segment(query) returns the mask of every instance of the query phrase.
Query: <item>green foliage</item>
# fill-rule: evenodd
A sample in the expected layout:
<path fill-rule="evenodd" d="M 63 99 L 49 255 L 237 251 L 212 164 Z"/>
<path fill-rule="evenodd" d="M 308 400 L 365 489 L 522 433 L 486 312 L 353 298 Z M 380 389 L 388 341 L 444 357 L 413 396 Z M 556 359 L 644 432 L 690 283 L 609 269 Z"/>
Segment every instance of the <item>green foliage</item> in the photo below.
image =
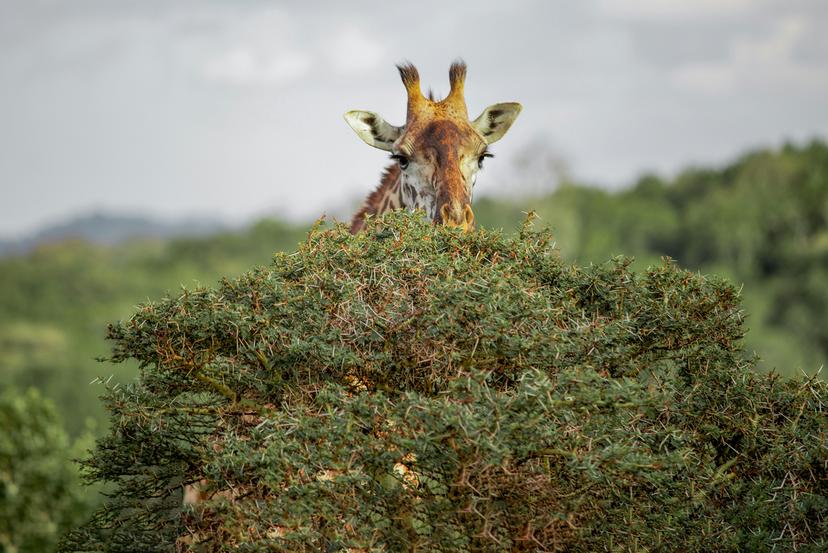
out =
<path fill-rule="evenodd" d="M 522 211 L 533 209 L 554 231 L 564 257 L 581 263 L 598 262 L 615 255 L 636 256 L 640 269 L 657 262 L 660 256 L 669 256 L 687 268 L 726 275 L 743 286 L 752 328 L 747 337 L 747 351 L 757 351 L 766 362 L 761 365 L 790 375 L 813 374 L 828 361 L 828 252 L 828 144 L 816 141 L 802 147 L 787 146 L 777 152 L 763 151 L 749 154 L 720 170 L 689 169 L 669 181 L 653 176 L 642 177 L 633 187 L 616 193 L 568 184 L 547 197 L 495 205 L 486 204 L 475 210 L 482 225 L 509 228 L 519 226 Z"/>
<path fill-rule="evenodd" d="M 216 289 L 198 288 L 140 307 L 133 317 L 110 328 L 114 362 L 138 361 L 141 375 L 133 385 L 111 389 L 106 398 L 112 429 L 84 465 L 90 480 L 118 485 L 108 505 L 64 542 L 65 551 L 519 551 L 674 550 L 678 551 L 823 550 L 828 544 L 827 384 L 817 380 L 798 382 L 754 373 L 742 357 L 743 316 L 734 287 L 666 263 L 636 274 L 624 258 L 583 269 L 560 260 L 548 234 L 522 229 L 514 238 L 486 231 L 464 234 L 431 225 L 417 216 L 398 214 L 373 223 L 355 238 L 343 227 L 313 231 L 295 254 L 278 254 L 271 265 L 222 282 Z M 204 501 L 183 506 L 182 487 L 200 482 Z"/>
<path fill-rule="evenodd" d="M 29 255 L 0 259 L 0 386 L 37 387 L 56 404 L 69 433 L 74 437 L 84 430 L 88 418 L 102 421 L 105 415 L 97 398 L 102 389 L 88 384 L 98 376 L 114 376 L 114 382 L 129 382 L 136 373 L 136 365 L 104 366 L 94 360 L 107 352 L 104 330 L 109 321 L 128 316 L 138 302 L 181 288 L 181 284 L 216 280 L 222 275 L 238 274 L 254 265 L 267 262 L 276 249 L 292 250 L 306 232 L 277 222 L 262 221 L 247 231 L 210 238 L 185 239 L 163 242 L 137 242 L 118 248 L 97 246 L 75 241 L 41 247 Z"/>
<path fill-rule="evenodd" d="M 77 467 L 68 459 L 68 455 L 80 456 L 92 443 L 88 436 L 72 444 L 63 430 L 52 404 L 33 389 L 24 394 L 18 394 L 11 388 L 0 394 L 0 491 L 0 553 L 39 553 L 54 550 L 60 535 L 84 521 L 90 513 L 92 507 L 81 492 Z"/>
<path fill-rule="evenodd" d="M 293 249 L 305 231 L 276 222 L 263 221 L 243 232 L 204 239 L 184 239 L 160 242 L 135 242 L 122 247 L 101 247 L 75 241 L 41 247 L 29 255 L 0 259 L 0 389 L 26 389 L 34 386 L 58 408 L 29 422 L 24 417 L 0 426 L 0 444 L 5 439 L 21 439 L 25 432 L 40 432 L 26 424 L 47 424 L 54 448 L 42 451 L 44 465 L 63 467 L 54 473 L 54 479 L 31 479 L 24 492 L 16 496 L 20 504 L 5 503 L 0 522 L 12 525 L 18 551 L 53 552 L 59 534 L 81 523 L 99 501 L 98 487 L 82 488 L 74 479 L 66 490 L 55 490 L 67 471 L 72 476 L 77 470 L 71 461 L 84 453 L 65 446 L 67 439 L 91 440 L 87 432 L 89 425 L 100 421 L 96 428 L 105 429 L 106 412 L 98 399 L 103 387 L 89 384 L 100 375 L 114 385 L 132 380 L 138 370 L 135 363 L 101 365 L 94 359 L 107 351 L 104 330 L 108 321 L 128 315 L 142 298 L 157 297 L 169 290 L 179 289 L 182 282 L 213 281 L 223 274 L 237 274 L 256 264 L 266 262 L 276 248 Z M 40 470 L 33 453 L 17 449 L 11 455 L 17 469 L 30 466 L 32 470 Z M 70 500 L 80 506 L 74 510 L 66 505 Z M 33 534 L 24 540 L 40 540 L 20 542 L 27 531 Z"/>
<path fill-rule="evenodd" d="M 742 359 L 751 360 L 755 350 L 763 359 L 755 366 L 762 370 L 773 368 L 788 376 L 815 373 L 828 359 L 828 273 L 828 147 L 821 141 L 805 145 L 749 154 L 721 169 L 691 169 L 670 180 L 648 175 L 626 190 L 611 192 L 569 184 L 542 198 L 506 202 L 483 198 L 474 204 L 477 218 L 485 228 L 519 229 L 526 210 L 538 210 L 542 224 L 552 227 L 563 258 L 581 264 L 600 263 L 618 254 L 636 257 L 630 268 L 641 271 L 660 264 L 660 256 L 670 255 L 683 267 L 720 275 L 738 285 L 747 319 Z M 223 275 L 237 275 L 267 261 L 275 250 L 293 251 L 305 230 L 273 221 L 264 221 L 247 230 L 207 238 L 135 242 L 116 247 L 93 246 L 76 240 L 45 246 L 27 255 L 0 259 L 0 389 L 36 387 L 56 405 L 60 421 L 70 438 L 82 435 L 90 420 L 101 422 L 97 427 L 105 431 L 106 411 L 97 399 L 103 386 L 88 384 L 100 376 L 114 385 L 131 381 L 138 372 L 138 362 L 132 359 L 120 364 L 94 362 L 108 350 L 102 331 L 108 321 L 130 316 L 136 303 L 180 290 L 181 284 L 213 283 Z M 364 372 L 374 371 L 388 361 L 379 350 Z M 381 379 L 375 384 L 384 394 L 395 388 Z M 64 450 L 62 458 L 68 462 L 73 454 Z M 96 492 L 90 492 L 87 502 L 94 502 Z"/>

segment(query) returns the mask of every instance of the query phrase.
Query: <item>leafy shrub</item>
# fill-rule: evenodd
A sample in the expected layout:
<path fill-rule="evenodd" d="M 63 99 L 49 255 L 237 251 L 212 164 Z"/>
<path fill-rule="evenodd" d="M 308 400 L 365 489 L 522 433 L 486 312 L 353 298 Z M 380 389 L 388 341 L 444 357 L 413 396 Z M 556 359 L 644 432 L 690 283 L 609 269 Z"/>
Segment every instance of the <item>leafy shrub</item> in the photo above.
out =
<path fill-rule="evenodd" d="M 55 550 L 59 536 L 83 521 L 90 511 L 89 502 L 82 497 L 77 471 L 71 459 L 85 443 L 85 438 L 72 445 L 58 420 L 53 405 L 32 388 L 25 395 L 8 388 L 0 396 L 0 553 L 42 553 Z"/>
<path fill-rule="evenodd" d="M 581 269 L 560 260 L 548 234 L 524 230 L 511 239 L 485 230 L 462 235 L 401 213 L 375 222 L 355 238 L 342 227 L 313 231 L 295 254 L 277 254 L 272 264 L 210 289 L 197 289 L 141 307 L 131 319 L 110 327 L 114 362 L 136 359 L 142 367 L 138 382 L 107 394 L 112 430 L 85 464 L 90 480 L 116 482 L 118 489 L 107 506 L 63 544 L 67 551 L 519 551 L 676 550 L 680 551 L 823 550 L 828 535 L 826 383 L 754 374 L 742 357 L 743 315 L 736 290 L 723 281 L 684 271 L 669 262 L 639 274 L 630 271 L 627 259 Z M 200 484 L 201 502 L 183 505 L 183 487 Z"/>

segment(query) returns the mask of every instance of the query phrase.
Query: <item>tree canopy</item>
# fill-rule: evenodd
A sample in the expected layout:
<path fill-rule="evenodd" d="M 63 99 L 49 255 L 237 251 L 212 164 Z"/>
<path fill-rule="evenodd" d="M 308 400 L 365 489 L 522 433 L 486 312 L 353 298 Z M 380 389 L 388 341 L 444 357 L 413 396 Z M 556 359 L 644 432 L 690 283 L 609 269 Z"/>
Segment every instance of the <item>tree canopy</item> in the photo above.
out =
<path fill-rule="evenodd" d="M 686 271 L 669 262 L 636 273 L 624 257 L 583 268 L 561 260 L 549 234 L 524 228 L 512 237 L 486 230 L 467 234 L 435 227 L 415 215 L 397 214 L 371 223 L 367 231 L 354 237 L 343 227 L 314 230 L 294 254 L 277 254 L 272 263 L 210 288 L 195 288 L 140 307 L 132 317 L 111 327 L 112 362 L 137 361 L 141 369 L 136 383 L 111 390 L 106 399 L 112 428 L 84 464 L 89 480 L 114 483 L 118 489 L 104 508 L 63 544 L 66 551 L 427 551 L 605 550 L 619 546 L 682 551 L 789 549 L 820 551 L 828 539 L 826 384 L 821 380 L 795 381 L 755 373 L 741 351 L 744 319 L 737 290 L 725 281 Z M 182 504 L 186 484 L 200 485 L 203 500 L 195 505 Z"/>

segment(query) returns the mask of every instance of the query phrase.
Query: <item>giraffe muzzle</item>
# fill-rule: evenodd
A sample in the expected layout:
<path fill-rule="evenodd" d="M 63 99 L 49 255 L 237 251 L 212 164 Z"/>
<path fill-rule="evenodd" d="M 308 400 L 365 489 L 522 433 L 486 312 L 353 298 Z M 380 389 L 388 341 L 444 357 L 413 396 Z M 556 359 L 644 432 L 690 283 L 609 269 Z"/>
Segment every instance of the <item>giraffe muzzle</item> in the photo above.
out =
<path fill-rule="evenodd" d="M 454 228 L 459 228 L 466 232 L 474 229 L 474 214 L 470 204 L 466 203 L 461 209 L 452 209 L 448 204 L 444 204 L 440 209 L 441 220 L 442 224 Z"/>

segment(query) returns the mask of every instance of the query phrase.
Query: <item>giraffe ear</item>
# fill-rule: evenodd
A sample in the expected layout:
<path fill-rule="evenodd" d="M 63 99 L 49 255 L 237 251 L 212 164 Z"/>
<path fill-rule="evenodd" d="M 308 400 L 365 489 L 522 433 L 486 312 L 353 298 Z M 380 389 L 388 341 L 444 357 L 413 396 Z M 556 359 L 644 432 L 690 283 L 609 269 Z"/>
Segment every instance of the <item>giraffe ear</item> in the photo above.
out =
<path fill-rule="evenodd" d="M 521 104 L 513 102 L 495 104 L 488 107 L 472 122 L 472 126 L 480 133 L 488 144 L 492 144 L 504 136 L 518 116 L 522 108 Z"/>
<path fill-rule="evenodd" d="M 372 112 L 356 110 L 346 112 L 344 118 L 349 125 L 363 141 L 372 146 L 387 151 L 391 151 L 394 142 L 399 138 L 402 133 L 402 128 L 393 126 L 384 121 L 378 114 Z"/>

